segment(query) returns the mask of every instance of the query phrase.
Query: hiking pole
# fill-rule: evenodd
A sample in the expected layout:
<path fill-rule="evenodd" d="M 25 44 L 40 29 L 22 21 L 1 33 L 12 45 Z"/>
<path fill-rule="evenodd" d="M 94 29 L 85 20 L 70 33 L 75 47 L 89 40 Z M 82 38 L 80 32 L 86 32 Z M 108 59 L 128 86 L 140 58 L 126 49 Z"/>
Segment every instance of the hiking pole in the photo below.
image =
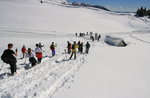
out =
<path fill-rule="evenodd" d="M 2 67 L 1 65 L 0 72 L 2 70 L 4 63 L 3 61 Z"/>

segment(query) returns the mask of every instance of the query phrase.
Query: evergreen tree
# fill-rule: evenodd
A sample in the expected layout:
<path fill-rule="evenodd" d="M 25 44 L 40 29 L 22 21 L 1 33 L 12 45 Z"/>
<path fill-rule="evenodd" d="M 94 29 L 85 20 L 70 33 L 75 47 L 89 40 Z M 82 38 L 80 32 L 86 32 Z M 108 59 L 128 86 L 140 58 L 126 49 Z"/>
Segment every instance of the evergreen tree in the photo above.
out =
<path fill-rule="evenodd" d="M 147 13 L 150 19 L 150 8 L 147 12 Z"/>
<path fill-rule="evenodd" d="M 142 17 L 144 16 L 144 10 L 142 6 L 140 10 L 139 16 Z"/>
<path fill-rule="evenodd" d="M 146 16 L 147 16 L 147 13 L 146 6 L 143 10 L 143 15 Z"/>
<path fill-rule="evenodd" d="M 141 15 L 140 14 L 140 10 L 139 7 L 136 13 L 137 16 Z"/>

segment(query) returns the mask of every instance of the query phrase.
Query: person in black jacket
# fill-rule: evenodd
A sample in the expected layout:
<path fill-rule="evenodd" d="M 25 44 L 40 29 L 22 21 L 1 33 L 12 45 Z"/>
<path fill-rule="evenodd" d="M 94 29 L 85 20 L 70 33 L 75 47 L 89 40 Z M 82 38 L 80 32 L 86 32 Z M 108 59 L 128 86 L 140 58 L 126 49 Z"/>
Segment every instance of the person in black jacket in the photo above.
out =
<path fill-rule="evenodd" d="M 17 70 L 17 66 L 16 65 L 17 61 L 15 57 L 16 55 L 17 57 L 17 48 L 15 53 L 12 49 L 13 48 L 13 44 L 11 43 L 9 44 L 8 45 L 8 49 L 5 50 L 1 57 L 4 62 L 10 65 L 11 74 L 13 75 L 18 72 L 15 71 Z"/>
<path fill-rule="evenodd" d="M 79 45 L 79 52 L 82 53 L 83 53 L 83 43 L 82 41 Z"/>
<path fill-rule="evenodd" d="M 88 41 L 85 46 L 86 46 L 86 52 L 88 55 L 89 51 L 90 45 Z"/>

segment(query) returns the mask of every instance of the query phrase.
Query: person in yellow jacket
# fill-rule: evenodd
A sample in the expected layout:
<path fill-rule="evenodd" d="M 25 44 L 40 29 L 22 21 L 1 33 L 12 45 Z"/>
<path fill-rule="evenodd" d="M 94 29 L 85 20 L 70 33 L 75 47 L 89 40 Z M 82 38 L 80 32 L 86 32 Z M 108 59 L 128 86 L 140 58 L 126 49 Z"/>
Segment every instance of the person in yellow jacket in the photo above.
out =
<path fill-rule="evenodd" d="M 76 54 L 77 50 L 75 50 L 79 47 L 78 46 L 76 43 L 75 41 L 74 44 L 72 46 L 72 52 L 70 58 L 71 59 L 74 54 L 74 59 L 76 59 Z"/>

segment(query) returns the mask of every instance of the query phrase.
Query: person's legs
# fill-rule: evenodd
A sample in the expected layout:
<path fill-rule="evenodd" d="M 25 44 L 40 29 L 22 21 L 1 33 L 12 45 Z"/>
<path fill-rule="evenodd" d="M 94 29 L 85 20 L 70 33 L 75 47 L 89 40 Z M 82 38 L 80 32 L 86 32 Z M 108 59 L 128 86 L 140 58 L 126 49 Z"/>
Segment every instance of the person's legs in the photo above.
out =
<path fill-rule="evenodd" d="M 88 55 L 88 48 L 86 48 L 86 52 Z"/>
<path fill-rule="evenodd" d="M 10 69 L 12 76 L 14 73 L 15 71 L 16 73 L 17 68 L 15 63 L 13 64 L 14 63 L 10 64 Z"/>
<path fill-rule="evenodd" d="M 14 67 L 11 63 L 10 65 L 10 69 L 12 76 L 14 73 Z"/>
<path fill-rule="evenodd" d="M 73 53 L 72 51 L 70 58 L 71 59 L 73 55 Z"/>
<path fill-rule="evenodd" d="M 23 52 L 23 57 L 22 57 L 23 59 L 25 55 L 24 54 Z"/>
<path fill-rule="evenodd" d="M 89 51 L 89 48 L 87 48 L 87 53 L 86 51 L 87 55 Z"/>
<path fill-rule="evenodd" d="M 74 54 L 74 59 L 76 59 L 76 51 Z"/>
<path fill-rule="evenodd" d="M 30 58 L 29 60 L 32 66 L 32 67 L 36 65 L 36 59 L 34 58 Z"/>
<path fill-rule="evenodd" d="M 52 50 L 52 56 L 55 56 L 55 50 Z"/>
<path fill-rule="evenodd" d="M 83 53 L 83 48 L 81 48 L 81 53 Z"/>
<path fill-rule="evenodd" d="M 69 50 L 68 48 L 68 54 L 72 53 L 71 52 L 70 48 Z"/>
<path fill-rule="evenodd" d="M 38 64 L 40 64 L 42 59 L 43 58 L 38 58 Z"/>
<path fill-rule="evenodd" d="M 41 63 L 42 59 L 43 58 L 39 58 L 39 63 Z"/>

